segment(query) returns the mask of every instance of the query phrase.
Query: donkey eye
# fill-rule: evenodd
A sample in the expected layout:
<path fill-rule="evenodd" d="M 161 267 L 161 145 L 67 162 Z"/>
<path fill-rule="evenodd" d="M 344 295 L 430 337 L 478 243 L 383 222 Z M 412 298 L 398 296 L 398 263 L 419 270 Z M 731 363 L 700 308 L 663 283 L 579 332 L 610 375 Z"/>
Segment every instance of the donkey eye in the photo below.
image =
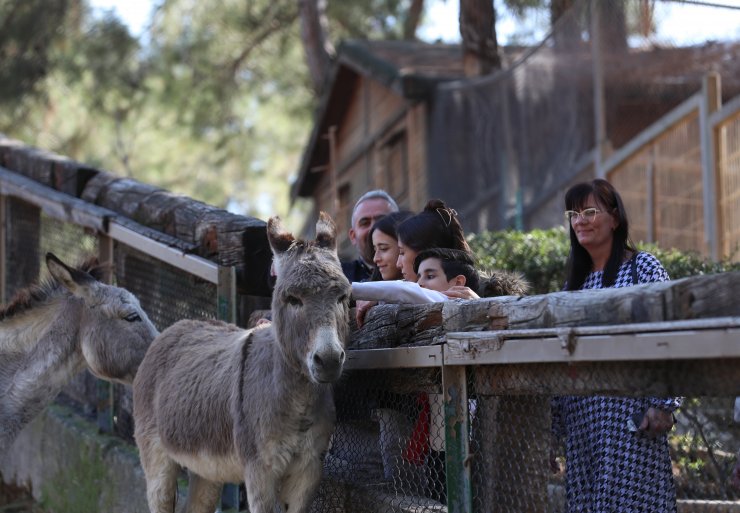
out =
<path fill-rule="evenodd" d="M 301 300 L 298 297 L 290 295 L 285 297 L 285 301 L 289 304 L 295 306 L 302 306 L 303 304 Z"/>
<path fill-rule="evenodd" d="M 125 320 L 129 322 L 134 322 L 141 321 L 141 316 L 137 313 L 132 313 L 124 317 L 124 321 Z"/>

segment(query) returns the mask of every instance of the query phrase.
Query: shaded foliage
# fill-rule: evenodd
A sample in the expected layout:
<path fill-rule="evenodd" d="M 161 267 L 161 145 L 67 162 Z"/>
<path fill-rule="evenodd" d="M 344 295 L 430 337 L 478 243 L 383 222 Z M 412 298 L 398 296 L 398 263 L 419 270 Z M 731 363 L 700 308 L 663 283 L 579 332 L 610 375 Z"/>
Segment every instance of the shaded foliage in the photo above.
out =
<path fill-rule="evenodd" d="M 560 227 L 544 230 L 533 230 L 529 232 L 508 231 L 486 232 L 472 235 L 467 239 L 477 258 L 480 269 L 497 269 L 522 272 L 532 285 L 532 294 L 540 294 L 561 290 L 565 279 L 565 264 L 569 251 L 569 242 L 565 228 Z M 740 262 L 733 262 L 728 258 L 718 262 L 713 262 L 696 253 L 680 251 L 676 249 L 665 250 L 654 244 L 638 243 L 638 249 L 652 253 L 659 259 L 668 272 L 672 280 L 691 276 L 732 271 L 740 271 Z"/>

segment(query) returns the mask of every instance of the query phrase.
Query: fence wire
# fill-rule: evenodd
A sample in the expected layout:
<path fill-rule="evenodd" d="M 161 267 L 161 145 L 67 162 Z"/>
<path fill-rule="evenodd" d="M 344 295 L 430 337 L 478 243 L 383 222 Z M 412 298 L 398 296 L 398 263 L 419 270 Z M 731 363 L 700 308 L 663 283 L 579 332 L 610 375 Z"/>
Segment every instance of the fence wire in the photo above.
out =
<path fill-rule="evenodd" d="M 398 371 L 351 371 L 335 389 L 335 400 L 337 407 L 337 425 L 324 463 L 324 477 L 312 508 L 313 512 L 393 512 L 402 511 L 433 512 L 446 511 L 445 441 L 442 403 L 441 374 L 438 369 L 428 370 L 405 369 Z"/>
<path fill-rule="evenodd" d="M 563 446 L 564 440 L 557 437 L 552 424 L 552 399 L 560 393 L 573 393 L 578 386 L 586 390 L 597 384 L 600 390 L 611 390 L 610 396 L 620 396 L 619 389 L 633 397 L 636 390 L 624 388 L 643 367 L 637 362 L 634 370 L 614 370 L 609 362 L 596 365 L 585 365 L 558 373 L 551 373 L 545 365 L 534 365 L 524 373 L 501 365 L 502 374 L 472 371 L 471 394 L 473 406 L 470 411 L 472 421 L 471 452 L 475 455 L 473 469 L 474 503 L 475 511 L 545 511 L 552 513 L 567 513 L 566 482 L 568 463 Z M 740 511 L 740 491 L 730 485 L 730 477 L 740 445 L 740 424 L 733 421 L 736 384 L 727 382 L 727 396 L 683 397 L 682 406 L 675 412 L 676 426 L 668 433 L 668 443 L 679 511 L 718 513 Z M 668 370 L 684 377 L 684 387 L 700 390 L 705 384 L 704 377 L 686 375 L 679 364 Z M 495 388 L 504 388 L 517 395 L 500 395 L 490 393 Z"/>
<path fill-rule="evenodd" d="M 502 47 L 503 70 L 487 76 L 443 84 L 436 89 L 430 121 L 430 165 L 434 179 L 429 181 L 429 196 L 443 198 L 456 207 L 467 232 L 508 228 L 528 229 L 557 226 L 561 219 L 563 193 L 572 183 L 596 177 L 596 150 L 606 159 L 641 132 L 702 89 L 702 79 L 710 72 L 720 73 L 724 102 L 740 96 L 740 9 L 719 8 L 716 3 L 630 0 L 598 1 L 583 0 L 570 2 L 548 2 L 544 7 L 524 9 L 528 20 L 539 20 L 534 28 L 526 22 L 510 39 L 518 42 Z M 646 219 L 642 219 L 635 239 L 707 254 L 702 192 L 702 170 L 699 123 L 682 125 L 668 138 L 654 143 L 630 166 L 612 171 L 608 178 L 628 187 L 626 192 L 635 198 L 644 197 L 655 187 L 655 202 L 642 202 L 628 211 L 631 216 L 650 217 L 656 227 L 649 233 Z M 712 203 L 722 201 L 719 241 L 723 255 L 737 257 L 738 186 L 736 177 L 737 133 L 730 122 L 719 128 L 718 178 L 721 184 Z M 654 168 L 654 178 L 646 171 L 650 160 Z M 646 215 L 644 211 L 648 204 L 654 209 Z M 468 180 L 457 179 L 463 172 Z"/>

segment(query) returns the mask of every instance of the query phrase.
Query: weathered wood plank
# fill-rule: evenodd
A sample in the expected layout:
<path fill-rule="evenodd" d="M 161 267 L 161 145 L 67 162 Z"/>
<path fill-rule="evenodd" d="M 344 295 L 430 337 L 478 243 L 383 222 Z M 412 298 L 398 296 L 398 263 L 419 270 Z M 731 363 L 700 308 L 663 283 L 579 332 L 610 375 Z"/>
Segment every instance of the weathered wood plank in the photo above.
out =
<path fill-rule="evenodd" d="M 83 198 L 106 207 L 150 228 L 181 241 L 178 245 L 186 246 L 188 252 L 212 260 L 222 266 L 235 266 L 237 270 L 238 293 L 262 296 L 269 296 L 271 292 L 268 281 L 271 253 L 266 235 L 266 223 L 262 220 L 230 213 L 226 211 L 186 197 L 174 194 L 159 188 L 104 173 L 100 173 L 89 181 L 83 193 Z"/>
<path fill-rule="evenodd" d="M 352 346 L 358 348 L 378 348 L 441 342 L 447 332 L 513 329 L 525 329 L 629 324 L 740 315 L 740 302 L 736 301 L 734 291 L 740 290 L 740 271 L 713 275 L 696 276 L 668 282 L 648 284 L 624 288 L 554 293 L 527 297 L 510 296 L 469 301 L 455 301 L 424 305 L 388 305 L 376 306 L 369 311 L 363 328 L 353 333 Z"/>
<path fill-rule="evenodd" d="M 61 221 L 73 223 L 99 231 L 105 231 L 109 219 L 117 217 L 116 213 L 107 209 L 94 205 L 64 193 L 52 189 L 48 186 L 38 183 L 30 178 L 22 176 L 7 169 L 0 167 L 0 190 L 3 194 L 37 206 L 49 216 Z"/>

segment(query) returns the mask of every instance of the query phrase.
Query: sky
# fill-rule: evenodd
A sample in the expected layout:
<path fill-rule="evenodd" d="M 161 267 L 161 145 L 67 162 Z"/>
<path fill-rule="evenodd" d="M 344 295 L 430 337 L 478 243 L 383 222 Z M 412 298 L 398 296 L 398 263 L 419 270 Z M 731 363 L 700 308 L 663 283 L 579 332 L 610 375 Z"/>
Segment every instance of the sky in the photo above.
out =
<path fill-rule="evenodd" d="M 657 43 L 665 42 L 672 44 L 697 44 L 709 40 L 740 40 L 740 10 L 717 9 L 696 5 L 664 2 L 657 5 L 655 14 L 660 32 L 651 41 Z M 419 37 L 427 41 L 459 42 L 458 19 L 459 0 L 431 1 L 427 17 L 428 22 L 419 29 Z M 127 24 L 134 35 L 141 35 L 148 22 L 153 0 L 91 0 L 91 5 L 96 9 L 111 9 Z M 503 16 L 497 23 L 497 35 L 500 42 L 506 44 L 515 34 L 523 31 L 537 41 L 543 38 L 547 29 L 548 19 L 529 19 L 525 25 L 509 16 Z M 714 0 L 714 3 L 740 7 L 740 0 Z M 506 11 L 500 6 L 502 0 L 495 0 L 499 14 Z"/>

